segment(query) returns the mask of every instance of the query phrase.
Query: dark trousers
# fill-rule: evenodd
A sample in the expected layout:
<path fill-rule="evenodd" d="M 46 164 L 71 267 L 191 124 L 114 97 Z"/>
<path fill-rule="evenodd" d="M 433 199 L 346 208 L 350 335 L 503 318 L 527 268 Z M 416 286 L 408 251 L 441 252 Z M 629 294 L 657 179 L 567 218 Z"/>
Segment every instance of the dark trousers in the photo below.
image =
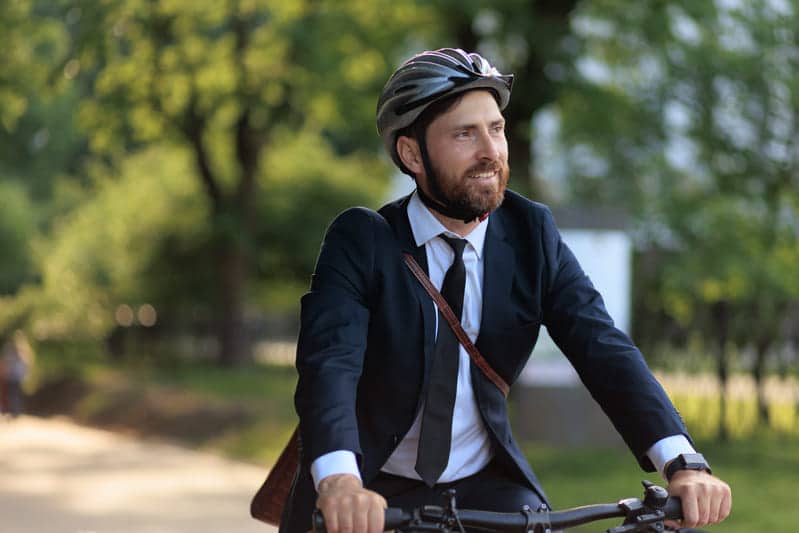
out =
<path fill-rule="evenodd" d="M 493 462 L 478 473 L 454 482 L 438 484 L 430 488 L 422 482 L 384 473 L 381 473 L 366 487 L 384 496 L 390 507 L 397 507 L 409 510 L 424 505 L 435 505 L 444 506 L 448 501 L 441 495 L 450 488 L 455 490 L 458 509 L 477 509 L 500 512 L 518 512 L 526 505 L 534 511 L 538 510 L 543 504 L 536 493 L 522 480 L 506 471 L 500 466 Z"/>

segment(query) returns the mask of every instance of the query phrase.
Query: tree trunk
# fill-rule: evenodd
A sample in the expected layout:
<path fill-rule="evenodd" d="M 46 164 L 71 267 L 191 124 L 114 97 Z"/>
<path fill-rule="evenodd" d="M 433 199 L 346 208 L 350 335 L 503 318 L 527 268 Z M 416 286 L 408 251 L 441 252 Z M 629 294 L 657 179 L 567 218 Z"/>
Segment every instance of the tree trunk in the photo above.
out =
<path fill-rule="evenodd" d="M 246 361 L 248 356 L 244 321 L 244 290 L 246 274 L 246 259 L 244 251 L 235 237 L 228 236 L 222 242 L 218 253 L 219 269 L 219 285 L 218 332 L 219 350 L 218 361 L 221 366 L 230 367 L 239 365 Z"/>
<path fill-rule="evenodd" d="M 218 363 L 222 366 L 231 367 L 243 363 L 247 357 L 244 330 L 244 291 L 248 259 L 245 248 L 251 237 L 250 224 L 244 221 L 251 219 L 252 201 L 251 194 L 241 202 L 241 195 L 231 200 L 226 200 L 210 167 L 200 128 L 191 135 L 200 177 L 212 206 L 215 241 L 216 274 L 218 283 L 216 290 L 217 314 Z"/>
<path fill-rule="evenodd" d="M 754 379 L 757 393 L 757 402 L 758 424 L 764 427 L 768 427 L 770 423 L 769 407 L 765 387 L 765 367 L 766 357 L 771 344 L 771 340 L 766 338 L 760 338 L 757 343 L 755 363 L 752 370 L 752 374 Z"/>
<path fill-rule="evenodd" d="M 719 441 L 726 442 L 729 437 L 726 424 L 728 371 L 727 352 L 727 347 L 729 336 L 729 304 L 725 301 L 720 301 L 713 304 L 713 315 L 716 326 L 718 346 L 717 347 L 717 377 L 719 384 L 719 414 L 718 437 Z"/>
<path fill-rule="evenodd" d="M 259 155 L 264 143 L 264 137 L 251 126 L 251 108 L 244 108 L 236 123 L 235 132 L 235 152 L 240 171 L 240 177 L 235 194 L 231 197 L 233 212 L 228 215 L 232 228 L 222 222 L 222 251 L 220 255 L 221 307 L 219 340 L 220 344 L 219 362 L 223 366 L 236 366 L 249 360 L 249 348 L 246 336 L 244 317 L 244 294 L 250 257 L 249 252 L 253 241 L 255 210 L 256 179 Z M 246 34 L 241 33 L 241 49 L 245 48 Z"/>

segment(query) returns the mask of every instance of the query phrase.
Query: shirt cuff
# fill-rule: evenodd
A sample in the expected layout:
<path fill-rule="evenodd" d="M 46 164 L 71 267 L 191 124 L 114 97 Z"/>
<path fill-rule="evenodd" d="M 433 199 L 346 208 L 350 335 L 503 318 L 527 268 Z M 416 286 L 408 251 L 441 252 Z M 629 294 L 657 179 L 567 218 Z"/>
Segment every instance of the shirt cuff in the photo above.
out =
<path fill-rule="evenodd" d="M 666 437 L 656 442 L 646 453 L 649 458 L 655 466 L 657 470 L 665 481 L 664 467 L 671 461 L 681 454 L 687 454 L 696 453 L 696 451 L 688 440 L 683 434 Z"/>
<path fill-rule="evenodd" d="M 320 456 L 311 463 L 311 473 L 313 480 L 315 489 L 318 491 L 319 482 L 327 476 L 339 474 L 350 474 L 355 476 L 360 480 L 361 478 L 355 454 L 348 450 L 337 450 Z"/>

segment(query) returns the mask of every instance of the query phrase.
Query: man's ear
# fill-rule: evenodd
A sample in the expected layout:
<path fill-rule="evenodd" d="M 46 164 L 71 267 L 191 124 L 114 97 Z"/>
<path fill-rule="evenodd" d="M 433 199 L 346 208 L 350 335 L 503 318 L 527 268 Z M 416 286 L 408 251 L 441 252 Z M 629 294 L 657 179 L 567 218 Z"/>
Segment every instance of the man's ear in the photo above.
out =
<path fill-rule="evenodd" d="M 406 136 L 398 136 L 396 143 L 397 151 L 400 158 L 405 167 L 416 175 L 418 175 L 424 172 L 424 168 L 421 157 L 421 154 L 418 142 L 413 138 Z"/>

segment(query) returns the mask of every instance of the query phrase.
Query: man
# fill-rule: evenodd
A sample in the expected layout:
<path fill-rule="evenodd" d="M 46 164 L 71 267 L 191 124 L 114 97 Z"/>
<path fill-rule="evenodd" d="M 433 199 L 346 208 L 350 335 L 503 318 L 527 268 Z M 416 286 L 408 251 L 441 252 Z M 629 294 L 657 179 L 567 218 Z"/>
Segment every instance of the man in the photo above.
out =
<path fill-rule="evenodd" d="M 431 299 L 403 261 L 403 253 L 411 254 L 441 292 L 492 370 L 509 384 L 519 375 L 534 345 L 541 325 L 545 325 L 646 471 L 657 470 L 670 479 L 669 492 L 683 497 L 686 527 L 721 521 L 730 511 L 730 491 L 693 449 L 681 419 L 628 337 L 614 327 L 600 297 L 562 240 L 548 209 L 507 190 L 508 157 L 502 110 L 509 101 L 513 76 L 503 76 L 482 57 L 452 48 L 421 53 L 404 63 L 387 82 L 378 104 L 377 127 L 394 162 L 416 180 L 417 191 L 375 212 L 363 208 L 345 211 L 332 223 L 324 239 L 309 292 L 303 297 L 297 359 L 299 378 L 295 400 L 300 419 L 302 462 L 283 516 L 281 532 L 307 532 L 315 504 L 323 511 L 330 532 L 382 532 L 383 508 L 441 504 L 441 490 L 455 487 L 460 507 L 516 512 L 525 504 L 537 509 L 550 506 L 543 490 L 511 434 L 503 391 L 474 364 Z"/>

